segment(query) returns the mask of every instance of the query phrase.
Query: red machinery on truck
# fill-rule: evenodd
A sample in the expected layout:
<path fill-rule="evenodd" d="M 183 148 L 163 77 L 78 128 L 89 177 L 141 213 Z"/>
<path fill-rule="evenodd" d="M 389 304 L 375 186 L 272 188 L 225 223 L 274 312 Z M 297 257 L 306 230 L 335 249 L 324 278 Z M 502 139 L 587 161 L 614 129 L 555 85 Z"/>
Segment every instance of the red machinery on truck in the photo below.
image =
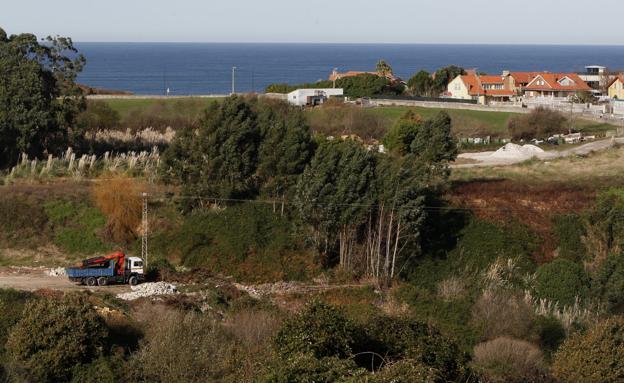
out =
<path fill-rule="evenodd" d="M 67 268 L 66 272 L 70 280 L 91 286 L 97 285 L 102 286 L 112 283 L 126 283 L 135 285 L 144 280 L 144 264 L 142 258 L 132 257 L 127 257 L 123 252 L 118 252 L 111 255 L 96 257 L 84 260 L 78 267 L 71 268 Z"/>

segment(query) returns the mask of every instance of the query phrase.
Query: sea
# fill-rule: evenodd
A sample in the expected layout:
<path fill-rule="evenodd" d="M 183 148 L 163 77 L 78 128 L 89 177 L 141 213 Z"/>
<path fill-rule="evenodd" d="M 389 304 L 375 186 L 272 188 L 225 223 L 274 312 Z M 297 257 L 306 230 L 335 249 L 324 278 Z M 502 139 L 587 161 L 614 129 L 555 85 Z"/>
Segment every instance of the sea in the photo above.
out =
<path fill-rule="evenodd" d="M 582 72 L 587 65 L 601 65 L 613 69 L 624 69 L 624 46 L 558 45 L 496 45 L 366 44 L 218 43 L 92 43 L 83 42 L 75 44 L 88 61 L 78 81 L 91 87 L 132 92 L 138 95 L 164 95 L 194 95 L 229 94 L 232 90 L 232 78 L 236 92 L 263 92 L 267 85 L 274 83 L 296 84 L 327 79 L 334 67 L 341 71 L 373 71 L 378 60 L 383 59 L 392 66 L 396 75 L 408 79 L 421 69 L 431 72 L 448 65 L 457 65 L 467 68 L 475 68 L 482 72 L 497 74 L 504 70 L 521 71 Z"/>

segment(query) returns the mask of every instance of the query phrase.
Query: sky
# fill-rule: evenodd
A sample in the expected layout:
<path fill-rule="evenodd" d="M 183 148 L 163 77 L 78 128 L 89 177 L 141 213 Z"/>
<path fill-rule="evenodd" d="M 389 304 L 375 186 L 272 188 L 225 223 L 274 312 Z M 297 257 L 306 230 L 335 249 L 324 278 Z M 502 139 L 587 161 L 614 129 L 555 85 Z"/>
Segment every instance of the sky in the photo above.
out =
<path fill-rule="evenodd" d="M 290 42 L 313 43 L 399 43 L 574 44 L 624 44 L 624 0 L 356 0 L 322 0 L 306 1 L 284 0 L 99 0 L 21 0 L 7 2 L 1 6 L 0 25 L 8 34 L 29 32 L 41 37 L 52 34 L 71 37 L 78 42 Z"/>

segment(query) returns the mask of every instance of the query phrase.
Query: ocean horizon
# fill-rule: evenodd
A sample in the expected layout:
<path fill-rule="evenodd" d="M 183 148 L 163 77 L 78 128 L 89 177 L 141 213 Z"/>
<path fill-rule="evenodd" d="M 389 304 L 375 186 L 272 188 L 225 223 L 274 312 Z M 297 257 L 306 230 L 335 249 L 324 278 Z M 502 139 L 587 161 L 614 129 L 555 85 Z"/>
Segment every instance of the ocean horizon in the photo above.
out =
<path fill-rule="evenodd" d="M 295 83 L 313 82 L 326 79 L 335 67 L 340 71 L 355 70 L 374 70 L 377 61 L 383 59 L 393 67 L 395 74 L 406 80 L 421 69 L 431 72 L 448 65 L 457 65 L 497 75 L 504 70 L 523 71 L 582 72 L 587 65 L 604 65 L 615 71 L 624 68 L 624 45 L 557 45 L 495 44 L 393 44 L 259 43 L 193 43 L 123 42 L 76 42 L 76 46 L 87 59 L 87 64 L 77 81 L 92 87 L 131 92 L 140 95 L 163 95 L 168 88 L 171 96 L 225 94 L 231 92 L 232 68 L 235 67 L 236 92 L 262 92 L 270 83 Z"/>

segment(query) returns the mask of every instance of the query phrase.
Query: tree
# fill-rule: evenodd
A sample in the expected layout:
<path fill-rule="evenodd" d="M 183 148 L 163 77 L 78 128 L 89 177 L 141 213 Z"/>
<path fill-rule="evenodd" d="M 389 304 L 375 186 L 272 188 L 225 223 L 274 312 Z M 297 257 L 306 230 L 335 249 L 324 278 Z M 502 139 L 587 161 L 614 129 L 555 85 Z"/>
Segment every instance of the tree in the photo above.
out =
<path fill-rule="evenodd" d="M 326 141 L 319 146 L 311 162 L 301 176 L 297 185 L 295 205 L 300 216 L 312 229 L 312 238 L 318 249 L 326 255 L 330 255 L 338 245 L 340 266 L 348 270 L 353 266 L 351 257 L 356 239 L 357 230 L 366 220 L 370 205 L 374 204 L 375 157 L 360 144 L 352 141 Z"/>
<path fill-rule="evenodd" d="M 344 89 L 345 96 L 357 98 L 364 97 L 371 97 L 381 95 L 394 95 L 401 94 L 403 90 L 402 86 L 398 84 L 393 84 L 386 77 L 367 73 L 356 76 L 342 78 L 336 81 L 336 86 Z"/>
<path fill-rule="evenodd" d="M 547 138 L 553 134 L 566 133 L 568 129 L 566 117 L 559 112 L 541 106 L 534 109 L 528 114 L 512 117 L 508 123 L 508 130 L 514 140 L 530 140 L 536 138 Z"/>
<path fill-rule="evenodd" d="M 377 64 L 376 65 L 376 72 L 381 76 L 386 76 L 391 75 L 393 74 L 393 70 L 391 66 L 384 60 L 379 60 Z"/>
<path fill-rule="evenodd" d="M 198 128 L 188 127 L 179 133 L 164 154 L 163 167 L 166 180 L 178 182 L 183 185 L 184 192 L 209 202 L 210 198 L 225 199 L 240 199 L 253 198 L 262 190 L 273 196 L 284 196 L 298 174 L 300 174 L 312 155 L 312 146 L 309 129 L 301 112 L 282 103 L 260 102 L 256 99 L 248 99 L 237 96 L 233 96 L 220 103 L 212 103 L 206 112 Z M 192 203 L 186 207 L 194 207 L 198 203 Z"/>
<path fill-rule="evenodd" d="M 585 333 L 576 333 L 565 341 L 554 356 L 552 368 L 554 377 L 563 383 L 581 383 L 600 382 L 609 383 L 621 382 L 624 378 L 624 319 L 616 317 L 597 324 Z"/>
<path fill-rule="evenodd" d="M 432 94 L 434 86 L 434 82 L 431 76 L 427 71 L 421 70 L 409 79 L 407 84 L 410 91 L 412 95 L 421 97 L 438 96 Z"/>
<path fill-rule="evenodd" d="M 15 371 L 31 381 L 47 382 L 68 381 L 71 377 L 73 368 L 79 364 L 87 364 L 103 355 L 108 333 L 103 320 L 84 296 L 72 294 L 59 299 L 40 299 L 29 303 L 24 310 L 22 318 L 11 331 L 6 345 L 7 351 Z"/>
<path fill-rule="evenodd" d="M 138 229 L 141 221 L 142 205 L 142 193 L 145 192 L 137 182 L 130 178 L 122 177 L 96 183 L 93 189 L 93 197 L 96 205 L 107 218 L 107 236 L 116 243 L 129 243 L 136 238 Z"/>
<path fill-rule="evenodd" d="M 0 72 L 2 76 L 0 83 L 0 168 L 16 164 L 20 153 L 26 153 L 30 158 L 41 156 L 47 153 L 55 153 L 67 146 L 70 141 L 77 138 L 81 133 L 72 129 L 76 115 L 84 108 L 84 97 L 74 81 L 86 62 L 84 57 L 78 54 L 70 38 L 58 37 L 49 37 L 41 44 L 33 34 L 8 35 L 0 28 Z"/>
<path fill-rule="evenodd" d="M 465 75 L 466 73 L 464 69 L 455 65 L 451 65 L 440 69 L 435 73 L 434 80 L 434 88 L 436 95 L 446 91 L 448 84 L 459 75 Z"/>
<path fill-rule="evenodd" d="M 607 257 L 597 270 L 592 280 L 592 287 L 596 295 L 602 299 L 607 304 L 607 308 L 612 312 L 621 312 L 624 305 L 624 254 L 613 254 Z"/>

